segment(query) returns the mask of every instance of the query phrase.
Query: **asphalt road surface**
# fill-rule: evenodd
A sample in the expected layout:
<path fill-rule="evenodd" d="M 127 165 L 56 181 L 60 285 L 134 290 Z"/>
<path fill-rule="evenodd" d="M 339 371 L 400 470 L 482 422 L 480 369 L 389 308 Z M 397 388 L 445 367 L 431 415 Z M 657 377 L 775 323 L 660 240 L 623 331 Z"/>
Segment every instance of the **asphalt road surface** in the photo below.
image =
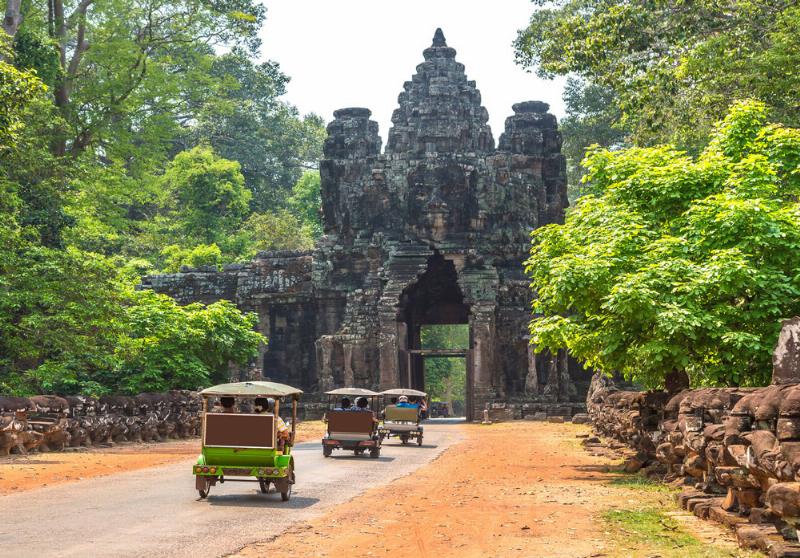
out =
<path fill-rule="evenodd" d="M 372 487 L 381 485 L 412 472 L 461 438 L 457 427 L 435 421 L 426 424 L 423 447 L 413 444 L 403 447 L 395 437 L 384 442 L 380 458 L 354 457 L 352 452 L 335 451 L 332 458 L 323 458 L 320 442 L 299 443 L 294 450 L 297 479 L 290 502 L 282 502 L 273 487 L 268 495 L 261 494 L 256 483 L 230 482 L 213 486 L 207 500 L 199 500 L 191 470 L 194 460 L 71 483 L 0 497 L 0 555 L 14 557 L 130 556 L 217 557 L 233 552 L 247 544 L 279 535 L 285 529 L 321 514 L 326 508 L 349 499 Z"/>

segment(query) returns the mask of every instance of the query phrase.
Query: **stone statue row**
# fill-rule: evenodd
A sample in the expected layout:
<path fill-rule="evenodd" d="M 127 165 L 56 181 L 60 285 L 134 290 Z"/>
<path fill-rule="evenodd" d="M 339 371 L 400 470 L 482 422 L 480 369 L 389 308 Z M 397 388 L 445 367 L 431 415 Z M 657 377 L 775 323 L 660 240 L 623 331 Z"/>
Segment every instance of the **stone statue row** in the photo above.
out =
<path fill-rule="evenodd" d="M 716 388 L 685 390 L 678 393 L 621 391 L 599 376 L 593 382 L 587 402 L 588 411 L 597 432 L 637 449 L 638 454 L 626 463 L 629 471 L 645 467 L 649 471 L 665 474 L 665 480 L 679 480 L 698 489 L 695 514 L 728 522 L 723 517 L 737 515 L 731 523 L 753 523 L 769 529 L 797 541 L 796 526 L 800 524 L 800 391 L 800 384 L 771 385 L 763 388 Z"/>
<path fill-rule="evenodd" d="M 198 393 L 189 391 L 171 391 L 167 393 L 144 393 L 134 396 L 103 396 L 98 399 L 86 396 L 58 396 L 46 395 L 27 398 L 0 396 L 0 456 L 15 453 L 25 454 L 32 451 L 58 451 L 68 447 L 108 446 L 122 442 L 154 442 L 200 435 L 202 400 Z"/>

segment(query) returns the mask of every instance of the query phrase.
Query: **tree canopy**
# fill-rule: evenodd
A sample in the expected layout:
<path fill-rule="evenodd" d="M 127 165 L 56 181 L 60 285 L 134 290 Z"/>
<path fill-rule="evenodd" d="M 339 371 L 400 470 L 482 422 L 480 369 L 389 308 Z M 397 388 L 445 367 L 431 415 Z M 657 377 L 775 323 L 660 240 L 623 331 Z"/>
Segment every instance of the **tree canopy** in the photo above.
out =
<path fill-rule="evenodd" d="M 758 384 L 767 381 L 771 368 L 771 353 L 784 318 L 800 314 L 800 205 L 800 130 L 768 123 L 766 106 L 758 101 L 736 103 L 724 120 L 716 125 L 708 145 L 696 158 L 669 145 L 611 151 L 595 147 L 585 158 L 587 193 L 567 215 L 564 224 L 544 227 L 532 232 L 533 244 L 526 268 L 537 296 L 530 331 L 537 350 L 564 348 L 591 367 L 608 373 L 617 371 L 648 386 L 659 386 L 672 371 L 686 371 L 695 384 Z"/>
<path fill-rule="evenodd" d="M 620 112 L 616 125 L 630 133 L 636 144 L 649 146 L 666 141 L 696 151 L 702 149 L 715 121 L 723 117 L 732 99 L 752 98 L 764 102 L 772 111 L 775 118 L 789 125 L 799 126 L 797 107 L 800 76 L 795 70 L 800 62 L 800 36 L 796 31 L 800 22 L 800 8 L 794 0 L 701 0 L 690 2 L 678 0 L 649 0 L 634 2 L 622 0 L 533 0 L 535 9 L 528 26 L 520 31 L 515 44 L 518 62 L 543 76 L 573 75 L 613 93 L 612 103 Z"/>
<path fill-rule="evenodd" d="M 262 249 L 308 248 L 317 234 L 312 170 L 321 152 L 325 124 L 317 115 L 304 115 L 281 99 L 289 79 L 275 61 L 260 62 L 258 33 L 267 12 L 261 3 L 250 0 L 211 2 L 192 0 L 37 0 L 7 3 L 0 39 L 0 393 L 99 393 L 191 388 L 227 378 L 228 362 L 246 366 L 265 340 L 254 331 L 255 319 L 226 302 L 181 307 L 167 297 L 134 290 L 142 274 L 246 260 Z M 312 171 L 312 182 L 294 202 L 296 184 L 307 184 Z"/>

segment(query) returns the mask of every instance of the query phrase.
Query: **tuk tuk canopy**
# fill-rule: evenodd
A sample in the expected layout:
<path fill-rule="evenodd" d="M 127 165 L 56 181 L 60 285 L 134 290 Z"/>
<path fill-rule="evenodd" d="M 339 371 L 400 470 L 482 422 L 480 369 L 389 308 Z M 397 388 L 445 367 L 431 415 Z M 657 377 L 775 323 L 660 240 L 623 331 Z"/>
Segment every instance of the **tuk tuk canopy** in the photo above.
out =
<path fill-rule="evenodd" d="M 201 391 L 200 394 L 205 397 L 214 396 L 234 396 L 257 397 L 261 396 L 270 397 L 286 397 L 291 396 L 297 400 L 303 391 L 288 385 L 279 383 L 262 381 L 249 381 L 247 382 L 241 382 L 221 384 L 207 388 Z"/>
<path fill-rule="evenodd" d="M 420 391 L 412 389 L 406 388 L 394 388 L 396 389 L 385 390 L 378 395 L 387 396 L 396 396 L 419 397 L 427 397 L 427 393 Z"/>
<path fill-rule="evenodd" d="M 326 395 L 356 396 L 374 397 L 379 395 L 378 393 L 367 389 L 349 387 L 351 388 L 341 388 L 326 392 Z"/>

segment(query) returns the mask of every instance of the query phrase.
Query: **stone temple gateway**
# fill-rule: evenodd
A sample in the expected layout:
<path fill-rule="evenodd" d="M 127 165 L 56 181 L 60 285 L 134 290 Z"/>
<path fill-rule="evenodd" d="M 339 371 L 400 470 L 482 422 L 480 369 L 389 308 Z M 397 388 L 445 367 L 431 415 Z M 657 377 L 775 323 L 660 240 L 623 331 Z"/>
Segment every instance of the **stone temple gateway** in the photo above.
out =
<path fill-rule="evenodd" d="M 259 315 L 259 329 L 270 341 L 249 371 L 236 372 L 241 378 L 257 376 L 297 385 L 313 396 L 335 387 L 354 385 L 378 389 L 401 386 L 424 389 L 424 359 L 437 353 L 420 349 L 420 327 L 429 324 L 469 324 L 470 349 L 451 353 L 467 358 L 467 417 L 477 418 L 485 407 L 518 417 L 540 413 L 567 415 L 582 408 L 589 375 L 565 355 L 533 355 L 527 337 L 531 297 L 522 264 L 529 249 L 529 233 L 533 228 L 562 221 L 567 203 L 565 165 L 556 119 L 542 102 L 531 101 L 515 104 L 496 147 L 476 83 L 470 80 L 439 29 L 412 78 L 403 85 L 383 153 L 377 125 L 366 108 L 348 108 L 335 111 L 320 163 L 324 235 L 311 252 L 267 252 L 245 265 L 228 265 L 223 269 L 184 269 L 181 273 L 146 277 L 141 286 L 171 295 L 183 303 L 227 299 Z"/>

